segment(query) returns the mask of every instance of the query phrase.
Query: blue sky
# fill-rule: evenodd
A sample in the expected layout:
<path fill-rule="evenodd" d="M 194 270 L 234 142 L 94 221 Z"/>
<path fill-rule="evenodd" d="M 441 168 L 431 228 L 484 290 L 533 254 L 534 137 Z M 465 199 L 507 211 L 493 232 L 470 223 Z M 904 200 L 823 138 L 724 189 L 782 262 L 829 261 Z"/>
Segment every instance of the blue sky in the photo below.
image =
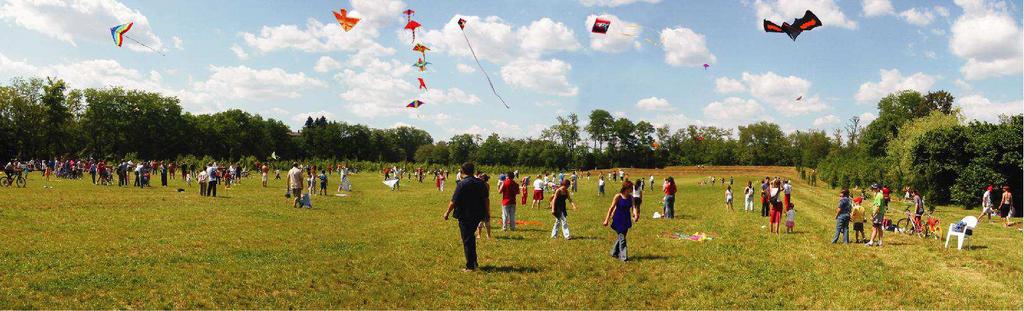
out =
<path fill-rule="evenodd" d="M 995 120 L 1000 113 L 1022 113 L 1024 57 L 1020 2 L 987 0 L 927 1 L 842 1 L 818 0 L 760 1 L 579 0 L 539 1 L 415 1 L 411 0 L 343 1 L 160 1 L 100 0 L 54 1 L 8 0 L 0 3 L 0 80 L 17 76 L 58 75 L 76 87 L 126 86 L 178 96 L 187 111 L 205 113 L 237 108 L 282 120 L 297 129 L 308 115 L 380 127 L 411 125 L 428 130 L 438 140 L 463 132 L 534 137 L 558 115 L 575 112 L 584 117 L 593 109 L 605 109 L 619 116 L 680 128 L 691 124 L 733 126 L 764 120 L 776 122 L 787 131 L 815 128 L 829 130 L 840 126 L 853 115 L 872 120 L 878 98 L 896 89 L 949 90 L 968 119 Z M 809 8 L 817 14 L 825 26 L 804 33 L 794 42 L 784 35 L 763 33 L 760 20 L 791 21 Z M 403 30 L 405 9 L 417 10 L 413 18 L 422 24 L 415 41 L 430 46 L 428 71 L 422 73 L 411 66 L 420 55 L 412 50 L 411 33 Z M 512 108 L 507 111 L 493 95 L 454 21 L 461 17 L 470 21 L 465 31 L 497 89 Z M 127 39 L 121 49 L 111 43 L 108 27 L 132 20 L 136 25 L 127 35 L 160 51 L 164 57 Z M 363 19 L 351 32 L 342 31 L 330 12 L 344 7 Z M 590 34 L 594 15 L 613 20 L 609 34 Z M 419 109 L 403 108 L 413 98 L 427 103 Z M 417 90 L 417 76 L 426 80 L 428 91 Z"/>

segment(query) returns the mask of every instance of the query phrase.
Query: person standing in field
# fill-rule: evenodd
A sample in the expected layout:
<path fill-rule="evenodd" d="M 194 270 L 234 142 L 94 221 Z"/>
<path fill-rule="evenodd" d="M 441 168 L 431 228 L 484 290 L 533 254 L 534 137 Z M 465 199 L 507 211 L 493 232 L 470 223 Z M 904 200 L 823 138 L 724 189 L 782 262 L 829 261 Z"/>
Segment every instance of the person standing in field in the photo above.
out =
<path fill-rule="evenodd" d="M 851 216 L 850 214 L 853 206 L 849 196 L 849 190 L 845 188 L 841 190 L 841 194 L 836 211 L 835 221 L 836 219 L 836 226 L 834 236 L 831 243 L 834 244 L 838 242 L 841 234 L 843 237 L 845 244 L 849 244 L 849 223 Z"/>
<path fill-rule="evenodd" d="M 321 170 L 321 171 L 318 177 L 319 178 L 320 186 L 320 195 L 327 195 L 328 176 L 327 175 L 325 170 Z"/>
<path fill-rule="evenodd" d="M 487 186 L 485 182 L 475 177 L 475 165 L 471 162 L 465 162 L 461 168 L 461 173 L 468 176 L 458 182 L 451 200 L 443 217 L 445 221 L 451 216 L 457 219 L 466 262 L 464 271 L 472 271 L 478 268 L 475 231 L 478 225 L 483 219 L 489 204 Z"/>
<path fill-rule="evenodd" d="M 612 248 L 610 255 L 624 262 L 628 260 L 627 253 L 627 245 L 626 238 L 628 231 L 631 227 L 633 222 L 638 221 L 639 217 L 639 211 L 632 203 L 632 198 L 629 196 L 633 186 L 629 181 L 626 181 L 615 196 L 603 222 L 603 226 L 609 226 L 609 221 L 611 221 L 611 228 L 617 233 L 617 238 Z"/>
<path fill-rule="evenodd" d="M 642 206 L 643 190 L 644 192 L 643 177 L 636 179 L 636 183 L 633 184 L 633 188 L 634 190 L 632 194 L 634 205 L 638 212 Z"/>
<path fill-rule="evenodd" d="M 771 233 L 780 234 L 780 227 L 783 210 L 781 199 L 782 193 L 781 182 L 778 178 L 774 180 L 770 181 L 769 193 L 770 211 L 769 217 L 770 223 L 769 225 Z"/>
<path fill-rule="evenodd" d="M 208 174 L 206 170 L 203 170 L 199 172 L 197 179 L 198 182 L 200 187 L 200 195 L 203 196 L 207 196 L 208 194 Z"/>
<path fill-rule="evenodd" d="M 168 185 L 168 167 L 165 163 L 161 162 L 160 166 L 159 166 L 161 182 L 161 186 L 163 187 L 167 187 Z"/>
<path fill-rule="evenodd" d="M 538 175 L 533 183 L 533 194 L 531 208 L 535 208 L 539 206 L 540 203 L 543 199 L 544 188 L 546 185 L 543 175 Z"/>
<path fill-rule="evenodd" d="M 664 195 L 664 204 L 663 208 L 664 218 L 669 219 L 674 219 L 674 207 L 675 197 L 677 190 L 676 184 L 674 181 L 673 177 L 667 177 L 664 184 L 663 189 Z"/>
<path fill-rule="evenodd" d="M 604 177 L 602 174 L 600 177 L 599 175 L 598 186 L 598 192 L 599 196 L 604 196 L 605 194 L 605 182 Z"/>
<path fill-rule="evenodd" d="M 530 177 L 528 174 L 524 174 L 520 188 L 521 188 L 521 195 L 520 193 L 521 199 L 520 203 L 521 207 L 526 205 L 530 187 Z"/>
<path fill-rule="evenodd" d="M 866 239 L 865 232 L 864 233 L 865 213 L 864 208 L 862 205 L 863 200 L 860 196 L 853 199 L 854 204 L 851 211 L 851 221 L 853 222 L 853 226 L 855 234 L 855 243 L 861 243 L 862 239 Z"/>
<path fill-rule="evenodd" d="M 989 221 L 991 222 L 991 216 L 994 211 L 992 199 L 991 194 L 993 187 L 992 185 L 989 185 L 984 193 L 983 193 L 981 205 L 983 209 L 981 213 L 978 217 L 979 219 L 983 217 L 987 216 Z"/>
<path fill-rule="evenodd" d="M 300 207 L 304 180 L 302 169 L 300 169 L 297 162 L 293 162 L 292 167 L 287 173 L 288 181 L 289 188 L 291 189 L 291 195 L 293 198 L 293 207 Z"/>
<path fill-rule="evenodd" d="M 1013 215 L 1014 208 L 1013 203 L 1013 197 L 1009 185 L 1003 185 L 1002 189 L 1003 193 L 1001 199 L 1000 212 L 1000 216 L 1005 218 L 1006 222 L 1005 226 L 1009 227 L 1014 223 L 1010 222 Z"/>
<path fill-rule="evenodd" d="M 484 215 L 482 220 L 478 223 L 477 227 L 476 238 L 480 239 L 486 228 L 486 239 L 492 239 L 490 221 L 491 221 L 490 212 L 489 195 L 488 196 L 488 203 L 486 206 Z M 489 179 L 489 175 L 478 172 L 477 178 L 483 182 L 488 194 L 489 194 Z"/>
<path fill-rule="evenodd" d="M 727 186 L 727 188 L 725 191 L 725 202 L 726 206 L 730 211 L 734 211 L 733 202 L 733 193 L 731 189 L 731 186 Z"/>
<path fill-rule="evenodd" d="M 753 211 L 753 199 L 754 189 L 752 188 L 752 184 L 749 180 L 744 190 L 744 211 Z"/>
<path fill-rule="evenodd" d="M 207 169 L 207 176 L 208 180 L 207 187 L 207 196 L 211 196 L 216 197 L 216 186 L 217 186 L 219 170 L 217 168 L 217 164 L 213 161 Z"/>
<path fill-rule="evenodd" d="M 567 221 L 567 209 L 566 200 L 570 203 L 573 209 L 576 210 L 577 208 L 573 200 L 571 199 L 568 187 L 569 187 L 569 180 L 563 180 L 560 186 L 554 190 L 550 203 L 551 211 L 555 219 L 552 229 L 551 237 L 552 239 L 556 238 L 559 226 L 561 226 L 563 235 L 566 240 L 570 240 L 571 238 L 569 228 Z"/>
<path fill-rule="evenodd" d="M 769 180 L 767 176 L 761 183 L 761 203 L 762 207 L 761 214 L 762 217 L 769 217 L 769 196 L 768 194 L 769 188 L 768 184 Z"/>
<path fill-rule="evenodd" d="M 655 177 L 652 175 L 650 175 L 649 178 L 649 187 L 652 192 L 655 190 Z"/>
<path fill-rule="evenodd" d="M 887 203 L 880 188 L 882 188 L 877 184 L 873 184 L 870 189 L 875 192 L 874 201 L 874 209 L 871 215 L 872 227 L 872 233 L 866 246 L 882 246 L 883 229 L 882 226 L 887 208 Z M 877 238 L 877 244 L 875 242 Z"/>
<path fill-rule="evenodd" d="M 266 188 L 268 184 L 269 167 L 264 163 L 265 164 L 262 164 L 260 168 L 261 176 L 261 183 L 262 187 Z"/>
<path fill-rule="evenodd" d="M 520 193 L 519 186 L 515 180 L 513 172 L 509 172 L 506 178 L 499 189 L 499 192 L 502 197 L 502 230 L 504 231 L 508 230 L 515 231 L 516 226 L 515 222 L 516 216 L 516 196 Z"/>
<path fill-rule="evenodd" d="M 783 207 L 784 205 L 784 210 L 787 211 L 791 208 L 791 203 L 792 203 L 791 199 L 792 187 L 790 180 L 786 180 L 783 185 L 784 198 Z"/>

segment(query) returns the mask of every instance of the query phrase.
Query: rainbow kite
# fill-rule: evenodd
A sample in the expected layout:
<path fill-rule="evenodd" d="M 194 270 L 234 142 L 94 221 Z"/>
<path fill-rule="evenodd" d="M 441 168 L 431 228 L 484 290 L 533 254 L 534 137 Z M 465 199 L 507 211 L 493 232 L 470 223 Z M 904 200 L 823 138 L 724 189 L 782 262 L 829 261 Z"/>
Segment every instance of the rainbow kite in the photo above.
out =
<path fill-rule="evenodd" d="M 124 39 L 124 34 L 129 31 L 132 27 L 134 23 L 130 21 L 129 23 L 118 25 L 114 27 L 110 28 L 111 34 L 114 41 L 117 46 L 120 47 L 122 46 Z"/>
<path fill-rule="evenodd" d="M 411 102 L 405 107 L 410 108 L 418 108 L 424 104 L 426 104 L 425 103 L 419 100 L 415 100 Z"/>

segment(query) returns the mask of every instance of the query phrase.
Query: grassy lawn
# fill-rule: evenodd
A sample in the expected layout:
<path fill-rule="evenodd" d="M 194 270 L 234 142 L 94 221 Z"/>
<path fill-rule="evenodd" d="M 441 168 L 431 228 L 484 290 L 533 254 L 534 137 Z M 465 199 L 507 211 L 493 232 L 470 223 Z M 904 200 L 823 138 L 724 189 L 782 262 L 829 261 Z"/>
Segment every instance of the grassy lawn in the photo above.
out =
<path fill-rule="evenodd" d="M 429 179 L 422 184 L 404 181 L 401 192 L 388 192 L 376 174 L 354 175 L 355 192 L 347 197 L 313 197 L 314 210 L 294 210 L 283 196 L 284 182 L 271 180 L 271 188 L 261 188 L 257 178 L 229 190 L 219 188 L 220 198 L 199 198 L 196 185 L 179 194 L 174 189 L 185 186 L 181 180 L 171 180 L 171 187 L 144 189 L 95 186 L 86 181 L 44 181 L 34 172 L 26 189 L 0 188 L 0 309 L 215 308 L 243 309 L 258 308 L 341 308 L 518 309 L 523 308 L 684 309 L 1022 309 L 1022 232 L 984 221 L 975 232 L 973 250 L 944 249 L 941 242 L 887 232 L 884 248 L 829 244 L 834 226 L 833 217 L 837 191 L 796 182 L 793 199 L 798 211 L 795 234 L 768 235 L 766 217 L 742 211 L 742 183 L 770 174 L 793 177 L 796 171 L 785 168 L 676 168 L 665 170 L 631 171 L 634 178 L 652 172 L 659 180 L 671 174 L 679 183 L 676 220 L 653 220 L 660 194 L 646 196 L 640 219 L 628 236 L 632 262 L 621 263 L 608 256 L 615 235 L 600 224 L 612 198 L 596 196 L 596 179 L 583 180 L 568 219 L 575 240 L 550 240 L 551 213 L 519 206 L 517 217 L 544 225 L 522 225 L 519 232 L 500 232 L 498 196 L 493 194 L 494 239 L 477 242 L 482 271 L 466 274 L 456 222 L 441 219 L 451 192 L 437 193 Z M 736 178 L 736 211 L 729 211 L 722 205 L 724 186 L 697 186 L 698 179 L 712 175 Z M 714 241 L 698 242 L 660 237 L 661 232 L 715 232 Z M 939 207 L 943 230 L 949 223 L 976 212 L 954 207 Z M 902 216 L 902 203 L 894 203 L 888 217 Z M 328 188 L 337 188 L 336 175 Z M 618 185 L 609 181 L 611 193 Z"/>

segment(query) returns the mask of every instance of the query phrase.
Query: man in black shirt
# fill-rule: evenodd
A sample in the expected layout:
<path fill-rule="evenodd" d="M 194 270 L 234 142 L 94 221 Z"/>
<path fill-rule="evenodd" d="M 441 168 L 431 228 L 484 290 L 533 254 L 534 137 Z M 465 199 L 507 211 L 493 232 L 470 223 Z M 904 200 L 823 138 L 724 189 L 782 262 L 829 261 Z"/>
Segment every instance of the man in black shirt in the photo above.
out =
<path fill-rule="evenodd" d="M 487 185 L 481 180 L 475 177 L 475 165 L 471 162 L 462 164 L 461 173 L 466 177 L 459 181 L 444 216 L 445 221 L 451 216 L 457 218 L 466 259 L 466 271 L 474 270 L 478 267 L 476 251 L 475 231 L 478 225 L 484 218 L 489 205 Z"/>

